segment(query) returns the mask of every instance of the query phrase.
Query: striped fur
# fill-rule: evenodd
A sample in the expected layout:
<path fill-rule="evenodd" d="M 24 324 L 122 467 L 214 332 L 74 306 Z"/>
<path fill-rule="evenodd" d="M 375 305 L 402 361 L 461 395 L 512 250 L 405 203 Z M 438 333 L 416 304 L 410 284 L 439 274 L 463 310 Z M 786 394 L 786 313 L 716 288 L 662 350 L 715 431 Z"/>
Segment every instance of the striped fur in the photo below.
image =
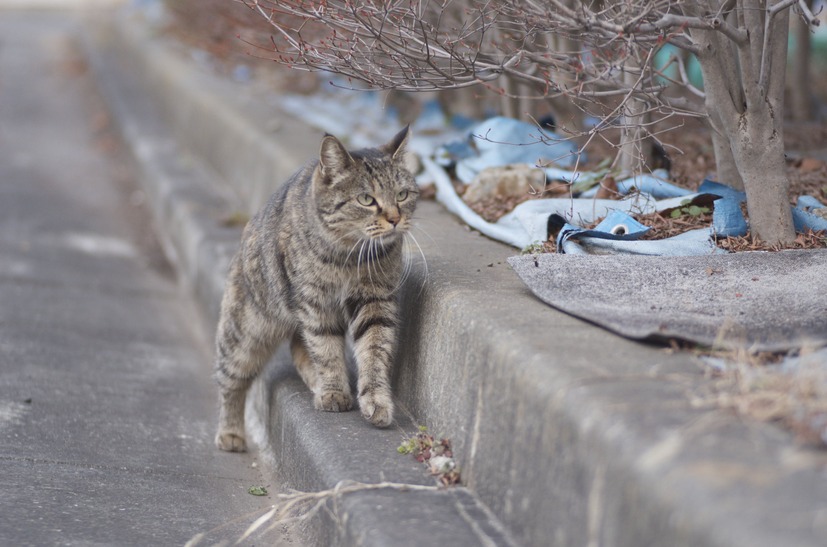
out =
<path fill-rule="evenodd" d="M 353 406 L 345 362 L 345 338 L 350 334 L 358 371 L 357 398 L 362 416 L 378 427 L 388 426 L 393 418 L 389 370 L 394 355 L 399 318 L 396 292 L 403 273 L 402 247 L 419 194 L 412 176 L 405 166 L 406 128 L 384 147 L 349 153 L 334 136 L 323 137 L 319 159 L 299 170 L 246 226 L 240 249 L 231 264 L 217 332 L 215 376 L 220 389 L 221 405 L 216 445 L 223 450 L 243 452 L 246 448 L 244 429 L 244 405 L 248 387 L 280 344 L 288 340 L 296 369 L 314 394 L 314 407 L 326 411 L 347 411 Z"/>

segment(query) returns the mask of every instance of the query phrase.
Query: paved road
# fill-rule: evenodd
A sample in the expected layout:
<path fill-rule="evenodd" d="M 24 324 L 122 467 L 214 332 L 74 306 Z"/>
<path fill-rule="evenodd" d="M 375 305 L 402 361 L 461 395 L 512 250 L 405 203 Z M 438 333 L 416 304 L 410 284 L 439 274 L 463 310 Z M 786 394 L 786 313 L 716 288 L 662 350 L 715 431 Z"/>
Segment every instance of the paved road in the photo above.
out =
<path fill-rule="evenodd" d="M 70 14 L 2 12 L 0 16 L 0 545 L 43 545 L 66 544 L 181 545 L 194 535 L 271 504 L 272 500 L 250 496 L 246 488 L 262 481 L 251 457 L 218 453 L 211 443 L 216 398 L 210 378 L 210 349 L 201 322 L 164 259 L 124 152 L 108 125 L 108 119 L 74 40 L 80 29 Z M 208 537 L 237 533 L 238 523 Z"/>

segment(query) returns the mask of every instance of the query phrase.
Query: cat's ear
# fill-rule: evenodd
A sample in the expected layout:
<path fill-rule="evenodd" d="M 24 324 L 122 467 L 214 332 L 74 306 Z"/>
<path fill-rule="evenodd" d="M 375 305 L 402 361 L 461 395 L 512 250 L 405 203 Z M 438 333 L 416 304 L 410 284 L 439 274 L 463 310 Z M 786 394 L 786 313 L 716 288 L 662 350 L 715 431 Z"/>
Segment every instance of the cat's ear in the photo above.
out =
<path fill-rule="evenodd" d="M 410 131 L 409 130 L 409 126 L 405 126 L 402 130 L 393 137 L 390 142 L 382 147 L 383 151 L 391 156 L 395 160 L 403 160 L 405 156 L 407 143 L 408 143 Z"/>
<path fill-rule="evenodd" d="M 326 134 L 322 140 L 320 151 L 320 164 L 326 175 L 331 176 L 348 168 L 353 164 L 353 159 L 342 143 L 334 136 Z"/>

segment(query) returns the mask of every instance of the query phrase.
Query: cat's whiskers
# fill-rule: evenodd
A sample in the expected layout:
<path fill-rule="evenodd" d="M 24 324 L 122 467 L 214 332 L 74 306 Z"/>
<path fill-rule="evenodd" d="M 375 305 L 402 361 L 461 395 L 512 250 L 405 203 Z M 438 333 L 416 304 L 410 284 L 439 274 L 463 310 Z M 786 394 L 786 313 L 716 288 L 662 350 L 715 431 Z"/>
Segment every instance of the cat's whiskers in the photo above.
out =
<path fill-rule="evenodd" d="M 343 262 L 343 266 L 347 264 L 353 252 L 360 243 L 364 245 L 364 239 L 358 238 L 350 249 L 345 258 Z M 359 231 L 358 229 L 352 231 L 351 234 Z M 357 260 L 357 275 L 358 273 L 358 258 Z M 346 235 L 342 238 L 347 237 Z"/>
<path fill-rule="evenodd" d="M 362 263 L 363 259 L 363 255 L 365 247 L 369 240 L 367 239 L 362 239 L 359 247 L 359 251 L 357 257 L 357 269 L 356 276 L 357 274 L 357 279 L 361 279 L 360 271 L 360 267 Z"/>
<path fill-rule="evenodd" d="M 388 275 L 384 268 L 384 260 L 380 259 L 380 251 L 383 244 L 382 237 L 381 235 L 373 240 L 374 273 L 376 274 L 377 280 L 387 281 Z"/>
<path fill-rule="evenodd" d="M 402 257 L 403 263 L 403 267 L 398 282 L 394 288 L 392 292 L 398 291 L 405 283 L 410 275 L 412 271 L 412 262 L 411 257 L 410 250 L 407 245 L 403 245 L 403 253 Z"/>
<path fill-rule="evenodd" d="M 409 237 L 416 247 L 422 259 L 423 265 L 425 269 L 425 273 L 423 277 L 422 282 L 420 286 L 420 296 L 424 288 L 426 283 L 429 276 L 429 271 L 427 261 L 424 253 L 418 241 L 410 230 L 404 234 Z M 412 269 L 412 264 L 413 260 L 411 256 L 412 254 L 409 248 L 408 251 L 408 259 L 409 269 Z"/>
<path fill-rule="evenodd" d="M 436 245 L 437 244 L 438 244 L 436 240 L 419 224 L 418 223 L 410 222 L 410 228 L 419 230 L 421 233 L 428 237 L 429 240 Z"/>

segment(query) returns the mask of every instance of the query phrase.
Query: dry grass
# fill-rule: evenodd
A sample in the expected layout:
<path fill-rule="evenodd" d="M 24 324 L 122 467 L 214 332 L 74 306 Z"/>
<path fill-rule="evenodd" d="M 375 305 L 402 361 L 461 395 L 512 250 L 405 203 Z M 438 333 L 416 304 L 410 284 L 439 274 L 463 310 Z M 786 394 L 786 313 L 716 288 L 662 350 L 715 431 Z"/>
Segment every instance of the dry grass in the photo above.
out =
<path fill-rule="evenodd" d="M 778 251 L 786 249 L 812 249 L 827 248 L 827 234 L 823 231 L 809 231 L 806 233 L 797 234 L 796 239 L 791 243 L 787 245 L 769 244 L 765 242 L 753 240 L 748 237 L 734 237 L 718 238 L 717 245 L 723 249 L 733 252 L 750 251 Z"/>
<path fill-rule="evenodd" d="M 238 545 L 255 536 L 266 544 L 271 544 L 278 539 L 273 537 L 270 533 L 284 531 L 288 528 L 305 523 L 323 511 L 327 511 L 331 513 L 335 522 L 345 522 L 338 513 L 337 504 L 343 497 L 360 492 L 383 490 L 391 490 L 399 492 L 425 491 L 432 492 L 438 491 L 442 487 L 392 482 L 364 483 L 349 481 L 341 481 L 333 488 L 315 492 L 304 492 L 296 491 L 277 495 L 278 502 L 270 507 L 238 518 L 229 523 L 223 524 L 207 532 L 197 534 L 186 543 L 184 547 L 193 547 L 200 545 L 222 528 L 246 520 L 254 519 L 233 544 Z"/>
<path fill-rule="evenodd" d="M 827 448 L 827 369 L 824 352 L 816 353 L 805 350 L 798 357 L 793 367 L 778 354 L 752 354 L 746 351 L 730 352 L 706 358 L 715 365 L 706 369 L 710 382 L 704 386 L 705 392 L 697 395 L 692 402 L 694 406 L 701 408 L 718 408 L 730 410 L 743 417 L 762 422 L 778 423 L 792 432 L 798 443 Z"/>

